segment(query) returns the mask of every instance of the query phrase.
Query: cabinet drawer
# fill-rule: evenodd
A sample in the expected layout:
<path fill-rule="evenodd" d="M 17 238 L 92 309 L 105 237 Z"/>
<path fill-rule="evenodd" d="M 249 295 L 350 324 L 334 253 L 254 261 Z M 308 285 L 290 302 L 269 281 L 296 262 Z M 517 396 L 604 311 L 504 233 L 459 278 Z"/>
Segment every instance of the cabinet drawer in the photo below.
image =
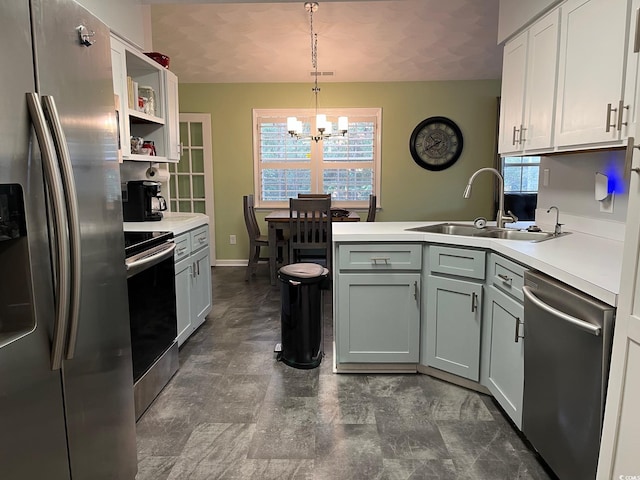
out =
<path fill-rule="evenodd" d="M 491 253 L 488 274 L 488 280 L 492 283 L 499 289 L 513 296 L 522 302 L 523 298 L 522 288 L 524 283 L 524 273 L 527 268 L 501 256 Z"/>
<path fill-rule="evenodd" d="M 174 255 L 174 259 L 176 263 L 183 259 L 188 257 L 191 252 L 191 248 L 190 235 L 187 233 L 176 236 L 174 240 L 176 245 L 176 247 Z"/>
<path fill-rule="evenodd" d="M 206 225 L 195 229 L 190 232 L 191 236 L 191 250 L 193 254 L 209 244 L 209 229 L 208 225 Z"/>
<path fill-rule="evenodd" d="M 430 271 L 434 272 L 478 279 L 485 279 L 485 252 L 481 250 L 477 250 L 430 245 L 429 250 Z"/>
<path fill-rule="evenodd" d="M 339 270 L 367 270 L 382 271 L 405 270 L 421 270 L 421 258 L 422 246 L 418 244 L 367 244 L 359 245 L 340 245 L 338 262 Z"/>

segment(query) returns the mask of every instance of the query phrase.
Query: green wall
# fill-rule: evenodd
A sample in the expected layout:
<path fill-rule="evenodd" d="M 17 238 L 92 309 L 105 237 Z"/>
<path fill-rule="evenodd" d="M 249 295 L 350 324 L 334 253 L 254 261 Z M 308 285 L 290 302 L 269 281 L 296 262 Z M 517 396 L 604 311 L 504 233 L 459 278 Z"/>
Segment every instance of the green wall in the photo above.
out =
<path fill-rule="evenodd" d="M 413 82 L 399 83 L 321 83 L 320 107 L 382 107 L 382 172 L 380 196 L 382 209 L 376 217 L 380 221 L 431 220 L 471 220 L 478 216 L 493 217 L 492 196 L 493 177 L 485 174 L 477 179 L 471 199 L 463 200 L 462 193 L 468 179 L 479 167 L 494 166 L 496 139 L 497 98 L 500 94 L 500 80 L 478 81 Z M 242 213 L 242 195 L 253 192 L 252 108 L 312 108 L 313 100 L 310 84 L 180 84 L 180 111 L 186 113 L 211 113 L 212 134 L 216 243 L 217 260 L 247 259 L 248 243 Z M 432 172 L 421 168 L 412 160 L 408 146 L 409 138 L 416 124 L 430 116 L 444 116 L 456 121 L 464 135 L 464 150 L 459 160 L 450 168 L 440 172 Z M 230 246 L 228 237 L 237 234 L 238 243 Z M 261 221 L 261 227 L 266 234 L 266 225 Z"/>

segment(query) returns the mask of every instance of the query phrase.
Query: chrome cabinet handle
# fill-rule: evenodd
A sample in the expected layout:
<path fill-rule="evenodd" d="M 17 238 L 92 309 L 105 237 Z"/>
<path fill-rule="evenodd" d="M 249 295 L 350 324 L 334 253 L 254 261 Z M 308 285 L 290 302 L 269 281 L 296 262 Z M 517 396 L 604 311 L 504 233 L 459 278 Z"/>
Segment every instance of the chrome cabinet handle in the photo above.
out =
<path fill-rule="evenodd" d="M 520 124 L 519 138 L 518 143 L 519 145 L 525 142 L 526 140 L 523 135 L 523 133 L 528 129 L 521 125 Z"/>
<path fill-rule="evenodd" d="M 414 298 L 417 302 L 418 298 L 418 282 L 416 281 L 414 281 Z"/>
<path fill-rule="evenodd" d="M 504 274 L 498 274 L 497 276 L 505 283 L 509 284 L 510 287 L 513 279 Z"/>
<path fill-rule="evenodd" d="M 519 317 L 516 317 L 515 320 L 515 337 L 514 342 L 517 343 L 518 343 L 520 338 L 524 338 L 524 335 L 520 335 L 520 333 L 519 331 L 521 323 Z"/>
<path fill-rule="evenodd" d="M 567 314 L 543 302 L 537 297 L 533 293 L 530 287 L 524 286 L 522 289 L 525 296 L 528 299 L 535 305 L 541 309 L 570 324 L 584 331 L 593 335 L 598 336 L 601 334 L 601 328 L 597 326 Z"/>
<path fill-rule="evenodd" d="M 371 262 L 375 265 L 379 264 L 377 263 L 380 262 L 384 262 L 385 265 L 389 265 L 390 259 L 390 257 L 371 257 Z"/>
<path fill-rule="evenodd" d="M 635 139 L 634 137 L 628 137 L 627 141 L 627 145 L 625 153 L 625 158 L 623 174 L 625 179 L 627 179 L 630 177 L 630 173 L 633 171 L 640 174 L 640 168 L 632 168 L 633 153 L 635 148 L 640 148 L 638 145 L 634 145 Z"/>
<path fill-rule="evenodd" d="M 471 299 L 471 312 L 474 313 L 476 312 L 477 308 L 477 296 L 476 292 L 472 292 Z"/>
<path fill-rule="evenodd" d="M 66 359 L 72 359 L 74 355 L 79 325 L 79 315 L 81 291 L 82 262 L 81 255 L 81 242 L 78 200 L 70 155 L 66 138 L 54 98 L 48 95 L 42 97 L 44 112 L 50 125 L 52 136 L 58 159 L 66 205 L 68 230 L 70 248 L 71 282 L 69 322 L 69 329 L 67 343 Z"/>
<path fill-rule="evenodd" d="M 612 112 L 616 112 L 619 110 L 616 108 L 612 108 L 612 104 L 608 102 L 607 106 L 606 121 L 606 126 L 605 130 L 606 132 L 610 132 L 612 127 L 616 128 L 616 123 L 612 124 L 610 122 L 611 118 L 611 114 Z"/>
<path fill-rule="evenodd" d="M 69 241 L 66 234 L 67 225 L 64 194 L 61 175 L 55 157 L 55 148 L 51 137 L 47 129 L 45 116 L 37 93 L 29 92 L 27 96 L 27 102 L 32 122 L 41 152 L 45 180 L 50 193 L 54 229 L 57 248 L 55 254 L 56 273 L 55 290 L 55 310 L 51 357 L 51 370 L 57 370 L 61 368 L 66 332 L 71 287 L 70 272 L 70 250 Z"/>
<path fill-rule="evenodd" d="M 512 145 L 515 146 L 516 144 L 516 135 L 519 131 L 514 124 L 513 128 L 512 141 Z"/>
<path fill-rule="evenodd" d="M 630 106 L 626 105 L 625 107 L 623 100 L 620 100 L 619 103 L 617 111 L 618 111 L 617 124 L 617 131 L 621 131 L 623 125 L 626 126 L 629 124 L 627 122 L 623 122 L 623 114 L 624 110 L 628 110 Z"/>

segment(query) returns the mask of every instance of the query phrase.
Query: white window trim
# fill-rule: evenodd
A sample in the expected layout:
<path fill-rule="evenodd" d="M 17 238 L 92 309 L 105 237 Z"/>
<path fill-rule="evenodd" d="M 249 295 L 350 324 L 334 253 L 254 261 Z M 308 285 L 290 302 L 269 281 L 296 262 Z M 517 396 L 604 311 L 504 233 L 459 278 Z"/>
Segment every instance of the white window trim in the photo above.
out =
<path fill-rule="evenodd" d="M 288 202 L 263 202 L 261 198 L 260 185 L 261 181 L 260 174 L 260 140 L 259 119 L 272 117 L 277 118 L 286 118 L 290 116 L 295 116 L 299 118 L 314 118 L 316 113 L 315 109 L 284 108 L 286 109 L 252 109 L 254 174 L 254 195 L 256 208 L 273 209 L 289 208 Z M 374 174 L 373 194 L 377 196 L 376 207 L 380 209 L 381 199 L 381 153 L 382 147 L 381 142 L 382 108 L 355 108 L 322 108 L 319 112 L 331 117 L 346 116 L 353 118 L 364 116 L 375 118 Z M 355 209 L 368 209 L 368 202 L 339 202 L 333 202 L 333 206 Z M 322 169 L 312 164 L 311 169 L 311 177 L 316 179 L 315 187 L 317 190 Z M 322 139 L 318 142 L 311 141 L 311 155 L 314 156 L 314 152 L 322 147 Z M 292 166 L 291 161 L 284 165 L 274 163 L 269 164 L 275 167 L 284 166 Z M 350 163 L 340 162 L 340 168 L 349 168 Z"/>

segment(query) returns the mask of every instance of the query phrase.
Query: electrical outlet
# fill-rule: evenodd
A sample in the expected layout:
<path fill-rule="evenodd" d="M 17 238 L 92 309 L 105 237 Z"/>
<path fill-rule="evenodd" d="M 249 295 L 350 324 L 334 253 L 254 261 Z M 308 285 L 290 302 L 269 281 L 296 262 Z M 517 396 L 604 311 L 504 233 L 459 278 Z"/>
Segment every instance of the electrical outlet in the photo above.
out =
<path fill-rule="evenodd" d="M 230 235 L 229 240 L 229 241 L 231 245 L 235 245 L 237 240 L 236 235 Z"/>

